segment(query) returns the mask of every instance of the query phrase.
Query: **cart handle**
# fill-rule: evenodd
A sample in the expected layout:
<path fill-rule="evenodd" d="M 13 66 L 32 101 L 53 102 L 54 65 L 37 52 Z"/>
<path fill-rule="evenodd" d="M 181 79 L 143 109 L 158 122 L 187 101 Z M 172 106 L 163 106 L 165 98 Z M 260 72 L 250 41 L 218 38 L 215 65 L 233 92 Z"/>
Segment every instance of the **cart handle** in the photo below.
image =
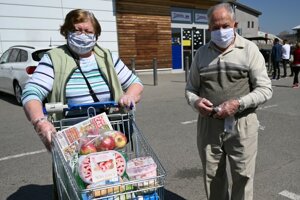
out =
<path fill-rule="evenodd" d="M 119 106 L 117 102 L 113 101 L 109 101 L 105 102 L 96 102 L 92 103 L 78 104 L 68 104 L 68 111 L 71 110 L 80 110 L 80 109 L 92 107 L 97 108 L 106 108 L 117 107 Z"/>
<path fill-rule="evenodd" d="M 45 114 L 50 113 L 60 113 L 60 112 L 76 110 L 86 109 L 90 107 L 97 108 L 109 108 L 116 107 L 120 106 L 114 101 L 108 101 L 104 102 L 98 102 L 79 104 L 62 104 L 61 102 L 53 103 L 46 103 L 44 109 L 43 107 L 43 111 Z"/>

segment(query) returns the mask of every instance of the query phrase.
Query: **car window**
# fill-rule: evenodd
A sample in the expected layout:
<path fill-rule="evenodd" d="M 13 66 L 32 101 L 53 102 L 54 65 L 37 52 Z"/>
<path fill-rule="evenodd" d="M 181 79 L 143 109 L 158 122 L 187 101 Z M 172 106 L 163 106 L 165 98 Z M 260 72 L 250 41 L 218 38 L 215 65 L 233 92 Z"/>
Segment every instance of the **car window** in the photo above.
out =
<path fill-rule="evenodd" d="M 28 59 L 28 53 L 24 50 L 20 50 L 19 57 L 20 55 L 20 57 L 19 61 L 22 62 L 26 62 Z"/>
<path fill-rule="evenodd" d="M 2 64 L 3 63 L 7 63 L 8 62 L 8 58 L 11 51 L 11 49 L 9 49 L 3 53 L 0 59 L 0 63 Z"/>
<path fill-rule="evenodd" d="M 41 49 L 43 50 L 39 50 L 32 53 L 32 57 L 34 61 L 40 61 L 43 56 L 49 49 Z"/>
<path fill-rule="evenodd" d="M 12 51 L 9 57 L 8 62 L 18 62 L 18 59 L 17 61 L 19 53 L 20 50 L 18 49 L 12 49 Z"/>

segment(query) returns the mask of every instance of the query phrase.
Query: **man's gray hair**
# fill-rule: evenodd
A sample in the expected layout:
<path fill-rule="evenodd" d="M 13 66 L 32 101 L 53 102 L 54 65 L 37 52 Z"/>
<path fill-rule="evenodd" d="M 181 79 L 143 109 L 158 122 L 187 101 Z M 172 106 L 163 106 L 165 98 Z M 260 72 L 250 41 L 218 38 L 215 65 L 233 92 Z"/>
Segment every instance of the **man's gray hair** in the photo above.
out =
<path fill-rule="evenodd" d="M 208 24 L 210 24 L 211 20 L 212 14 L 215 10 L 221 8 L 225 8 L 233 20 L 235 20 L 235 13 L 232 6 L 230 5 L 232 4 L 226 3 L 221 3 L 219 4 L 218 4 L 208 9 L 207 14 L 208 20 Z"/>

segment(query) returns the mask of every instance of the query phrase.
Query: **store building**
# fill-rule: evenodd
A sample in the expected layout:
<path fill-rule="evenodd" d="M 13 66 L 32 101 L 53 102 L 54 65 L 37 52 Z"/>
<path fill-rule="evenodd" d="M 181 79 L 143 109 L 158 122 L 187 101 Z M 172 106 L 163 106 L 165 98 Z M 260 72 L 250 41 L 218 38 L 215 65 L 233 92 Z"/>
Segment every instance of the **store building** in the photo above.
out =
<path fill-rule="evenodd" d="M 120 0 L 116 1 L 119 53 L 123 60 L 129 65 L 131 58 L 135 58 L 137 69 L 152 69 L 153 58 L 157 58 L 159 69 L 164 69 L 183 70 L 186 56 L 190 63 L 196 50 L 202 45 L 206 43 L 209 39 L 207 32 L 208 27 L 206 13 L 207 9 L 222 1 L 208 0 L 204 1 L 186 0 L 167 0 L 163 1 L 157 0 L 146 0 L 141 3 L 134 0 Z"/>
<path fill-rule="evenodd" d="M 210 34 L 208 31 L 208 22 L 206 14 L 208 8 L 216 4 L 225 1 L 211 0 L 202 1 L 190 0 L 145 0 L 141 3 L 135 0 L 118 0 L 116 3 L 119 50 L 120 55 L 127 65 L 130 65 L 131 59 L 135 58 L 137 69 L 151 69 L 153 57 L 157 59 L 159 68 L 164 69 L 181 70 L 185 70 L 185 65 L 190 64 L 197 49 L 201 46 L 207 43 L 210 39 Z M 259 29 L 259 16 L 261 12 L 232 0 L 233 1 L 226 1 L 231 3 L 235 11 L 238 24 L 237 32 L 244 37 L 256 37 Z"/>
<path fill-rule="evenodd" d="M 57 46 L 65 43 L 65 39 L 59 34 L 59 29 L 63 22 L 66 14 L 72 9 L 81 8 L 89 10 L 97 17 L 102 27 L 102 32 L 98 42 L 102 46 L 108 48 L 113 52 L 119 55 L 129 67 L 134 57 L 136 70 L 148 70 L 153 68 L 153 59 L 156 58 L 159 70 L 185 70 L 186 60 L 190 64 L 196 50 L 210 40 L 206 14 L 208 8 L 218 3 L 223 2 L 222 0 L 205 0 L 201 1 L 191 0 L 146 0 L 142 1 L 132 0 L 89 0 L 85 1 L 73 0 L 53 0 L 44 2 L 35 0 L 0 0 L 0 54 L 13 45 L 50 46 Z M 261 13 L 260 12 L 231 0 L 236 12 L 239 33 L 244 36 L 257 35 L 259 25 L 258 17 Z"/>

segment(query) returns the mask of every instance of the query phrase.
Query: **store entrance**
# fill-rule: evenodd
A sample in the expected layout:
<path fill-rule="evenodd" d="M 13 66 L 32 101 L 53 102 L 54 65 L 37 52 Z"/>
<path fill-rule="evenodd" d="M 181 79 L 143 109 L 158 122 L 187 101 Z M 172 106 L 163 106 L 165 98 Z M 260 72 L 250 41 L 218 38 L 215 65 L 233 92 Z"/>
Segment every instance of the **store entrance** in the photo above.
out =
<path fill-rule="evenodd" d="M 196 52 L 198 48 L 205 44 L 205 43 L 209 41 L 210 38 L 206 37 L 210 34 L 207 34 L 207 29 L 194 27 L 190 27 L 192 28 L 172 28 L 172 61 L 173 69 L 181 69 L 185 70 L 186 68 L 186 59 L 188 59 L 189 66 L 190 66 Z"/>

